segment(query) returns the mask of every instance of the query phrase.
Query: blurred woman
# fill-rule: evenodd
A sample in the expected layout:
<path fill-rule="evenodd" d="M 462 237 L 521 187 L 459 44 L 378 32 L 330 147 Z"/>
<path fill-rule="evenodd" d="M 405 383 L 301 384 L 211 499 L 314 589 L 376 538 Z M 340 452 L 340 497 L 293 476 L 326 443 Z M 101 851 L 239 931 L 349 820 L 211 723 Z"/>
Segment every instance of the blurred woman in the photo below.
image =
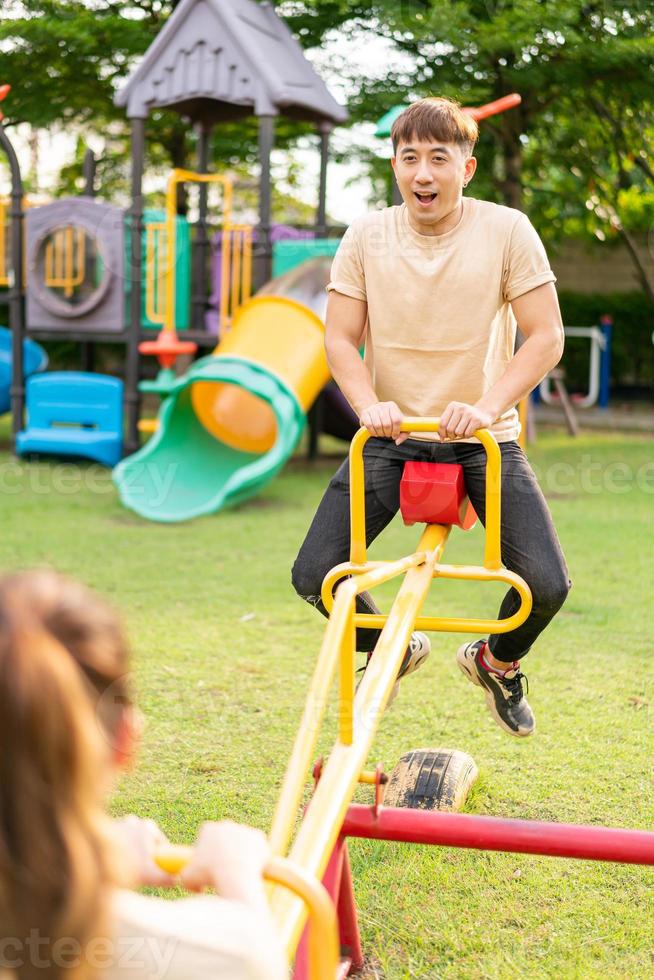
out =
<path fill-rule="evenodd" d="M 89 589 L 49 571 L 36 571 L 0 578 L 0 979 L 107 980 L 129 977 L 138 980 L 216 980 L 280 980 L 289 973 L 271 921 L 261 875 L 269 853 L 262 833 L 230 823 L 204 824 L 191 861 L 180 880 L 192 890 L 215 889 L 220 895 L 200 895 L 175 901 L 147 897 L 128 889 L 145 885 L 170 885 L 178 883 L 157 868 L 152 856 L 167 840 L 153 822 L 132 817 L 112 822 L 104 809 L 117 772 L 131 756 L 137 724 L 128 684 L 128 649 L 120 624 L 111 609 Z"/>

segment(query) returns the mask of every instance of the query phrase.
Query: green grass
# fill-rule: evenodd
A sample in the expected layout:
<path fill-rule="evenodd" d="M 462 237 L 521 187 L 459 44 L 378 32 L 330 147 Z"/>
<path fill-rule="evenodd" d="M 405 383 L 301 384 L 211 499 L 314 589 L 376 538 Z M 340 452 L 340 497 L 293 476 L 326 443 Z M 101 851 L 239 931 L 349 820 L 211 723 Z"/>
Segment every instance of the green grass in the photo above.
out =
<path fill-rule="evenodd" d="M 5 451 L 0 455 L 0 568 L 7 570 L 47 563 L 76 576 L 109 596 L 123 612 L 133 641 L 139 702 L 148 720 L 138 764 L 122 781 L 112 802 L 115 813 L 133 811 L 156 818 L 174 840 L 189 842 L 201 820 L 227 816 L 267 828 L 323 630 L 323 621 L 291 592 L 290 566 L 335 460 L 309 464 L 297 458 L 261 497 L 237 509 L 181 526 L 150 525 L 120 507 L 107 472 L 91 465 L 13 462 Z M 534 740 L 514 741 L 494 726 L 478 692 L 465 683 L 453 660 L 458 638 L 437 634 L 430 663 L 404 683 L 400 698 L 384 720 L 370 763 L 382 762 L 388 772 L 409 747 L 448 745 L 471 752 L 482 773 L 467 809 L 484 814 L 654 829 L 652 640 L 648 621 L 654 577 L 652 541 L 654 474 L 651 440 L 634 436 L 583 436 L 576 440 L 547 433 L 530 452 L 552 509 L 575 585 L 567 604 L 525 663 L 539 728 Z M 354 841 L 351 849 L 364 947 L 371 958 L 367 977 L 475 980 L 485 978 L 651 978 L 654 974 L 654 871 L 646 868 Z M 501 591 L 492 587 L 440 582 L 434 589 L 429 608 L 478 615 L 491 614 Z M 372 556 L 394 557 L 412 550 L 418 534 L 395 521 L 373 549 Z M 447 550 L 447 561 L 474 561 L 481 553 L 481 535 L 454 533 Z M 319 750 L 327 749 L 333 736 L 333 714 Z M 383 604 L 391 600 L 392 586 L 379 590 Z"/>

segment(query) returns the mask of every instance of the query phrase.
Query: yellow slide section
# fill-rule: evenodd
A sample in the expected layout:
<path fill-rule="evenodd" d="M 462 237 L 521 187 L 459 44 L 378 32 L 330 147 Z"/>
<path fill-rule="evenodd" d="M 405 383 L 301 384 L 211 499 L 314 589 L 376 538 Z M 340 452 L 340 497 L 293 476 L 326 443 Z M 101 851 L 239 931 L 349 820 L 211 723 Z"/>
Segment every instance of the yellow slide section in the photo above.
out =
<path fill-rule="evenodd" d="M 240 308 L 230 329 L 214 351 L 214 355 L 238 356 L 257 363 L 281 379 L 295 394 L 305 413 L 330 378 L 324 348 L 324 327 L 317 315 L 304 305 L 286 297 L 266 295 L 254 298 Z M 258 454 L 265 453 L 274 446 L 277 434 L 275 414 L 269 404 L 243 388 L 221 382 L 198 382 L 193 385 L 191 394 L 193 409 L 205 429 L 223 443 L 235 449 Z"/>

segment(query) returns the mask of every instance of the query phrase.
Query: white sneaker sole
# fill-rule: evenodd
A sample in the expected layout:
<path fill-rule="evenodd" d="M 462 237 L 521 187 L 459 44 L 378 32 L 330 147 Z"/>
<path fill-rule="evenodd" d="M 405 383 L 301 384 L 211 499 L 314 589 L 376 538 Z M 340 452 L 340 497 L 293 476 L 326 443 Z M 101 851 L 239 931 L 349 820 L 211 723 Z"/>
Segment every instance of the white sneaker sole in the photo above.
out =
<path fill-rule="evenodd" d="M 391 691 L 386 707 L 389 708 L 399 694 L 400 686 L 400 681 L 418 669 L 428 658 L 431 652 L 431 646 L 428 640 L 428 647 L 422 653 L 411 660 L 408 667 L 402 676 L 395 683 Z"/>

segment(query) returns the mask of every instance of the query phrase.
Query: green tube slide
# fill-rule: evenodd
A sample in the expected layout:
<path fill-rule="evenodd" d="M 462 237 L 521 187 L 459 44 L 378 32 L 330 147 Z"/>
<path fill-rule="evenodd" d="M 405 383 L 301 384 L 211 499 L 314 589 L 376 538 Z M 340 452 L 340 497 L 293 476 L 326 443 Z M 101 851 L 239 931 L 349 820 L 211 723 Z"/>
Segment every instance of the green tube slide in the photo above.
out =
<path fill-rule="evenodd" d="M 233 505 L 254 495 L 277 474 L 294 451 L 305 424 L 305 414 L 292 390 L 272 372 L 249 360 L 229 355 L 216 355 L 197 361 L 188 373 L 178 380 L 160 409 L 158 429 L 144 447 L 117 465 L 112 475 L 124 505 L 147 519 L 166 523 L 179 522 L 215 512 L 226 506 Z M 199 382 L 222 382 L 241 387 L 267 402 L 276 415 L 277 437 L 272 449 L 260 455 L 235 449 L 221 442 L 205 429 L 193 410 L 191 395 L 192 385 Z"/>

